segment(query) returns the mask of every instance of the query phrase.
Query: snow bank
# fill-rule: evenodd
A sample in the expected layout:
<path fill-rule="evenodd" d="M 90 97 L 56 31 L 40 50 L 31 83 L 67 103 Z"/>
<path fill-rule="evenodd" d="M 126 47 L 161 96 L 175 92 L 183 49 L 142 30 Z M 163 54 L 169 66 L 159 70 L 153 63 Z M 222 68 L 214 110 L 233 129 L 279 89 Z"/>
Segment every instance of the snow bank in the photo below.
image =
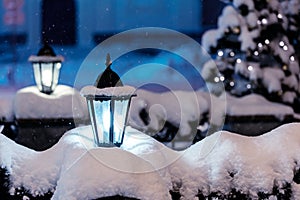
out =
<path fill-rule="evenodd" d="M 290 185 L 291 199 L 297 199 L 300 193 L 296 178 L 300 168 L 300 156 L 298 152 L 300 148 L 300 123 L 285 125 L 263 135 L 255 137 L 247 137 L 224 131 L 215 133 L 185 150 L 180 152 L 169 149 L 148 136 L 134 129 L 128 127 L 126 136 L 122 148 L 95 148 L 92 139 L 92 130 L 90 126 L 80 127 L 67 132 L 55 146 L 45 152 L 36 152 L 21 146 L 0 134 L 0 166 L 7 168 L 10 175 L 11 185 L 10 193 L 13 194 L 16 188 L 23 187 L 34 196 L 41 195 L 50 190 L 54 192 L 52 199 L 93 199 L 106 196 L 120 195 L 142 199 L 171 199 L 169 189 L 178 190 L 182 196 L 181 199 L 195 199 L 197 195 L 207 196 L 211 194 L 218 195 L 224 199 L 233 189 L 253 199 L 257 199 L 260 193 L 269 194 L 274 193 L 274 188 L 278 189 L 279 193 L 286 193 L 286 185 Z"/>
<path fill-rule="evenodd" d="M 0 164 L 2 168 L 6 168 L 10 175 L 10 179 L 11 183 L 9 192 L 14 195 L 17 188 L 24 186 L 34 196 L 41 195 L 49 191 L 54 191 L 56 185 L 56 181 L 58 177 L 59 170 L 59 166 L 56 165 L 56 159 L 57 155 L 51 150 L 49 152 L 39 153 L 27 148 L 17 144 L 6 137 L 0 133 Z"/>
<path fill-rule="evenodd" d="M 67 199 L 71 200 L 82 199 L 95 199 L 101 197 L 118 195 L 143 199 L 170 199 L 169 189 L 165 181 L 155 169 L 150 162 L 125 150 L 118 148 L 95 148 L 92 138 L 92 128 L 89 126 L 74 129 L 66 133 L 57 144 L 50 149 L 42 152 L 37 152 L 17 144 L 0 134 L 0 166 L 7 169 L 10 175 L 11 187 L 10 192 L 13 196 L 17 189 L 22 187 L 35 197 L 49 192 L 54 192 L 52 199 L 54 200 Z M 134 152 L 134 146 L 129 146 Z M 135 137 L 142 133 L 136 133 Z"/>
<path fill-rule="evenodd" d="M 291 117 L 294 113 L 293 109 L 289 106 L 284 105 L 279 103 L 274 103 L 267 100 L 262 96 L 261 95 L 253 94 L 247 95 L 239 98 L 232 96 L 229 94 L 226 95 L 227 103 L 227 115 L 232 116 L 274 116 L 278 118 L 278 119 L 282 119 L 287 115 L 291 115 Z"/>
<path fill-rule="evenodd" d="M 79 92 L 72 88 L 68 86 L 62 85 L 58 85 L 52 94 L 48 95 L 40 92 L 39 91 L 36 86 L 32 86 L 24 88 L 20 90 L 16 93 L 14 104 L 15 116 L 18 119 L 36 119 L 43 118 L 41 119 L 71 118 L 84 118 L 87 116 L 85 100 L 80 96 Z"/>
<path fill-rule="evenodd" d="M 300 136 L 299 132 L 300 124 L 289 124 L 278 128 L 266 134 L 256 137 L 247 137 L 223 131 L 210 136 L 186 150 L 182 158 L 177 164 L 182 166 L 182 175 L 181 179 L 183 186 L 181 192 L 185 199 L 191 199 L 200 191 L 205 196 L 211 193 L 229 194 L 234 189 L 248 195 L 252 199 L 257 199 L 259 191 L 266 194 L 272 194 L 273 187 L 284 193 L 284 188 L 287 184 L 291 184 L 291 189 L 293 192 L 291 199 L 299 199 L 299 186 L 293 180 L 299 170 L 300 156 L 298 152 L 300 145 Z M 208 149 L 211 151 L 201 151 L 205 145 L 215 147 Z"/>
<path fill-rule="evenodd" d="M 45 152 L 36 152 L 16 144 L 4 136 L 0 134 L 0 164 L 8 169 L 12 183 L 11 193 L 18 187 L 23 186 L 35 195 L 42 194 L 50 189 L 54 191 L 53 199 L 93 199 L 105 196 L 120 195 L 144 199 L 170 199 L 168 191 L 171 187 L 178 189 L 183 199 L 194 199 L 200 193 L 205 196 L 213 193 L 227 196 L 233 189 L 254 199 L 258 199 L 258 193 L 272 194 L 274 187 L 283 192 L 286 185 L 290 183 L 292 199 L 296 199 L 300 194 L 299 188 L 294 178 L 299 171 L 300 156 L 298 152 L 300 148 L 300 123 L 294 123 L 281 126 L 266 134 L 255 137 L 247 137 L 224 131 L 211 135 L 182 152 L 178 152 L 171 150 L 144 134 L 131 128 L 129 128 L 122 148 L 95 148 L 91 139 L 92 130 L 90 126 L 80 127 L 67 132 L 55 146 Z"/>
<path fill-rule="evenodd" d="M 110 196 L 119 195 L 141 199 L 149 200 L 156 199 L 170 199 L 167 188 L 161 177 L 154 170 L 150 163 L 124 150 L 116 148 L 109 149 L 105 148 L 98 148 L 96 149 L 91 149 L 76 161 L 71 168 L 63 172 L 58 182 L 57 189 L 54 194 L 52 199 L 57 200 L 66 199 L 70 200 L 85 199 L 94 199 L 105 196 Z"/>
<path fill-rule="evenodd" d="M 200 120 L 201 116 L 209 110 L 209 104 L 200 91 L 195 92 L 185 91 L 174 91 L 159 93 L 152 92 L 145 90 L 137 90 L 137 97 L 132 100 L 132 107 L 131 107 L 129 123 L 133 127 L 148 133 L 156 133 L 162 129 L 166 121 L 167 121 L 180 128 L 178 132 L 182 136 L 191 134 L 191 122 L 196 122 Z M 150 118 L 148 124 L 143 123 L 140 117 L 140 113 L 142 109 L 146 110 Z"/>

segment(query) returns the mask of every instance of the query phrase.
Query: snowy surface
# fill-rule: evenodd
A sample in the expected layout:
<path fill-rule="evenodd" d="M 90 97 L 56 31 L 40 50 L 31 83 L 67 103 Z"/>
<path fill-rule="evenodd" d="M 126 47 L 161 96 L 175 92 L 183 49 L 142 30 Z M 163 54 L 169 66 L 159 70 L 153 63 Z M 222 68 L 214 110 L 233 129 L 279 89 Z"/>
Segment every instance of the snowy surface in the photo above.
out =
<path fill-rule="evenodd" d="M 249 194 L 251 199 L 258 199 L 258 192 L 272 193 L 273 187 L 283 188 L 285 183 L 291 183 L 293 194 L 291 199 L 298 199 L 300 194 L 300 187 L 293 180 L 295 170 L 299 169 L 299 161 L 300 157 L 298 151 L 300 144 L 299 124 L 287 124 L 261 136 L 255 137 L 249 137 L 233 134 L 229 132 L 219 132 L 208 137 L 204 140 L 187 149 L 181 160 L 183 162 L 180 175 L 184 186 L 183 192 L 185 199 L 192 199 L 199 189 L 206 195 L 213 192 L 220 192 L 224 194 L 228 194 L 232 188 L 245 194 Z"/>
<path fill-rule="evenodd" d="M 10 122 L 14 120 L 14 116 L 13 101 L 15 94 L 13 91 L 0 91 L 1 95 L 0 96 L 0 121 L 9 122 Z"/>
<path fill-rule="evenodd" d="M 15 117 L 18 119 L 33 119 L 46 118 L 50 119 L 63 118 L 83 118 L 87 116 L 85 101 L 83 97 L 81 97 L 78 91 L 71 87 L 63 85 L 58 85 L 53 93 L 49 95 L 42 93 L 38 90 L 36 86 L 31 86 L 21 89 L 16 93 L 14 101 L 14 105 Z"/>
<path fill-rule="evenodd" d="M 247 95 L 243 97 L 235 97 L 227 93 L 225 93 L 219 97 L 213 95 L 199 90 L 194 92 L 172 91 L 161 93 L 156 93 L 144 90 L 137 90 L 137 97 L 133 99 L 130 113 L 129 124 L 133 127 L 144 132 L 155 134 L 163 128 L 165 122 L 167 121 L 179 128 L 178 133 L 181 136 L 191 135 L 193 131 L 192 128 L 192 122 L 199 122 L 199 120 L 203 119 L 205 113 L 209 113 L 211 118 L 210 118 L 209 124 L 222 125 L 225 115 L 234 116 L 273 116 L 281 120 L 288 115 L 293 116 L 294 112 L 292 108 L 283 104 L 271 102 L 261 95 L 253 94 Z M 140 113 L 143 109 L 146 110 L 149 116 L 149 121 L 147 125 L 142 120 Z"/>
<path fill-rule="evenodd" d="M 291 117 L 294 113 L 293 109 L 291 107 L 278 103 L 274 103 L 267 100 L 262 96 L 255 94 L 246 95 L 246 96 L 239 98 L 232 96 L 229 94 L 226 95 L 227 103 L 227 115 L 232 116 L 274 116 L 278 118 L 278 119 L 282 119 L 287 115 L 291 115 Z"/>
<path fill-rule="evenodd" d="M 171 199 L 168 191 L 174 187 L 178 187 L 183 199 L 189 200 L 194 198 L 200 192 L 205 195 L 215 192 L 227 194 L 234 188 L 256 200 L 259 192 L 272 193 L 273 187 L 282 189 L 286 183 L 291 183 L 292 199 L 296 199 L 300 194 L 300 187 L 293 181 L 295 170 L 299 170 L 300 156 L 298 152 L 300 148 L 300 123 L 285 125 L 263 135 L 255 137 L 247 137 L 224 131 L 211 135 L 187 149 L 180 152 L 169 149 L 148 136 L 127 126 L 127 133 L 122 148 L 95 148 L 92 141 L 92 130 L 90 126 L 80 127 L 67 132 L 55 146 L 43 152 L 37 152 L 18 145 L 4 136 L 0 134 L 0 165 L 8 169 L 12 183 L 10 193 L 14 193 L 15 189 L 22 186 L 34 196 L 45 193 L 49 190 L 54 192 L 52 199 L 93 199 L 105 196 L 118 195 L 143 199 Z"/>
<path fill-rule="evenodd" d="M 133 87 L 129 86 L 111 87 L 105 88 L 100 89 L 94 86 L 84 86 L 86 87 L 82 88 L 80 92 L 82 96 L 88 95 L 92 95 L 109 96 L 127 96 L 134 95 L 135 90 L 137 90 Z"/>
<path fill-rule="evenodd" d="M 198 91 L 193 92 L 183 91 L 172 91 L 160 93 L 151 92 L 146 90 L 137 90 L 137 97 L 132 100 L 132 104 L 130 112 L 130 125 L 136 128 L 145 132 L 152 133 L 156 133 L 162 129 L 166 120 L 179 128 L 178 133 L 183 136 L 188 135 L 192 132 L 191 127 L 191 122 L 198 122 L 201 118 L 203 114 L 209 111 L 210 107 L 210 98 L 209 94 L 204 92 Z M 140 116 L 140 113 L 142 109 L 146 110 L 149 116 L 149 124 L 145 125 Z"/>
<path fill-rule="evenodd" d="M 0 165 L 7 168 L 11 175 L 12 186 L 9 193 L 13 194 L 18 187 L 23 186 L 34 196 L 40 195 L 50 191 L 55 191 L 52 200 L 69 199 L 69 200 L 82 199 L 94 199 L 106 196 L 120 195 L 142 199 L 171 199 L 169 193 L 168 186 L 165 181 L 160 175 L 151 163 L 128 151 L 117 148 L 95 148 L 92 139 L 92 128 L 89 126 L 71 130 L 62 137 L 58 144 L 50 149 L 43 152 L 36 152 L 16 144 L 4 136 L 0 134 Z M 131 137 L 136 141 L 137 138 L 141 138 L 140 134 L 148 144 L 141 143 L 139 147 L 134 146 L 139 144 L 135 142 L 126 147 L 132 150 L 143 147 L 145 153 L 150 153 L 145 147 L 150 150 L 156 147 L 152 138 L 149 142 L 150 137 L 137 132 Z M 130 144 L 130 137 L 124 139 Z M 157 144 L 162 148 L 162 145 Z"/>

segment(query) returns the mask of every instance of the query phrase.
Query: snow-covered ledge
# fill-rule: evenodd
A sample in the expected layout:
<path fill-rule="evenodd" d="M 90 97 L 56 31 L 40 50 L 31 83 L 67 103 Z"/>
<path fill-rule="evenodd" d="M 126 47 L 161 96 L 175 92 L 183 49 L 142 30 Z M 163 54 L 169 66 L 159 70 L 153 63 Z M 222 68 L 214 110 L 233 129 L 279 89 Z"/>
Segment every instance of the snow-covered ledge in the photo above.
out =
<path fill-rule="evenodd" d="M 2 169 L 7 169 L 10 183 L 8 191 L 12 194 L 20 188 L 24 188 L 32 196 L 42 195 L 48 192 L 53 192 L 52 200 L 65 199 L 94 199 L 107 196 L 118 195 L 141 199 L 171 199 L 169 190 L 178 192 L 182 199 L 188 200 L 208 197 L 212 198 L 227 199 L 234 196 L 240 199 L 297 199 L 300 195 L 300 123 L 294 123 L 285 125 L 261 136 L 253 137 L 247 137 L 224 131 L 213 134 L 183 151 L 173 151 L 150 137 L 134 129 L 128 127 L 123 148 L 95 148 L 92 139 L 92 131 L 90 126 L 80 127 L 67 132 L 55 146 L 48 150 L 41 152 L 37 152 L 18 145 L 4 136 L 0 134 L 0 165 Z"/>
<path fill-rule="evenodd" d="M 73 118 L 84 118 L 87 116 L 86 107 L 84 99 L 80 96 L 79 92 L 75 89 L 69 86 L 63 85 L 57 85 L 57 86 L 53 93 L 49 95 L 40 92 L 36 86 L 31 86 L 24 88 L 20 89 L 16 94 L 14 104 L 15 115 L 16 119 L 42 119 Z"/>
<path fill-rule="evenodd" d="M 54 92 L 49 95 L 40 92 L 36 86 L 31 86 L 18 90 L 15 96 L 14 103 L 14 109 L 16 121 L 18 128 L 18 133 L 16 139 L 18 143 L 36 150 L 44 150 L 49 148 L 54 145 L 65 132 L 75 127 L 75 119 L 76 123 L 88 121 L 88 114 L 86 108 L 85 99 L 81 96 L 77 90 L 69 86 L 63 85 L 58 85 L 54 91 Z"/>
<path fill-rule="evenodd" d="M 227 110 L 226 114 L 229 116 L 235 116 L 240 117 L 245 116 L 249 117 L 250 116 L 273 116 L 279 120 L 283 120 L 286 116 L 292 116 L 295 114 L 294 113 L 293 109 L 289 106 L 280 103 L 276 103 L 268 101 L 266 98 L 260 95 L 256 94 L 250 94 L 243 97 L 235 97 L 229 94 L 226 94 Z"/>
<path fill-rule="evenodd" d="M 280 103 L 270 102 L 264 97 L 260 95 L 256 94 L 251 94 L 241 97 L 235 97 L 227 93 L 226 98 L 227 107 L 226 112 L 226 116 L 224 129 L 228 130 L 244 135 L 254 136 L 263 134 L 281 125 L 286 123 L 295 122 L 294 113 L 293 109 L 289 106 Z"/>

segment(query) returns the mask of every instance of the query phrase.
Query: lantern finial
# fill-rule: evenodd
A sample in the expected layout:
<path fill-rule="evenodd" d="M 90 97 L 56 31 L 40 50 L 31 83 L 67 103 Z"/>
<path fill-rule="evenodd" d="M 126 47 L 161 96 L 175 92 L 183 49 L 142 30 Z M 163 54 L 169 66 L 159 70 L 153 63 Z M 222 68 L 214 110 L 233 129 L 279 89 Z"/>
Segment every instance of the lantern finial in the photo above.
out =
<path fill-rule="evenodd" d="M 108 68 L 112 63 L 111 58 L 109 52 L 106 57 L 106 63 L 105 63 Z"/>

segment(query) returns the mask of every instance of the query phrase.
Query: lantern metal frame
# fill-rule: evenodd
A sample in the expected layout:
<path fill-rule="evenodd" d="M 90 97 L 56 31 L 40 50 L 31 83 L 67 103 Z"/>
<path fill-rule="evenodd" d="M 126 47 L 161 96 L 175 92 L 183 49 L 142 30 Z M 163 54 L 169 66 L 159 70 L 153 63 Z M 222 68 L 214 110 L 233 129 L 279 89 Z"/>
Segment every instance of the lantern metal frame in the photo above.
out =
<path fill-rule="evenodd" d="M 28 61 L 32 63 L 34 75 L 35 82 L 40 92 L 47 94 L 51 94 L 55 89 L 58 83 L 60 72 L 61 67 L 64 60 L 64 56 L 56 56 L 53 50 L 49 45 L 45 44 L 39 51 L 37 56 L 35 55 L 31 55 L 28 60 Z"/>
<path fill-rule="evenodd" d="M 34 72 L 34 76 L 36 84 L 40 92 L 47 94 L 51 94 L 55 89 L 58 83 L 61 65 L 61 63 L 60 61 L 56 61 L 54 62 L 32 62 Z M 45 64 L 48 68 L 50 63 L 51 65 L 51 69 L 47 69 L 47 71 L 45 71 Z M 47 81 L 45 80 L 49 79 L 49 81 Z M 46 84 L 46 82 L 50 83 L 48 84 Z M 49 75 L 50 77 L 50 78 L 48 77 Z M 37 65 L 39 66 L 34 66 Z"/>
<path fill-rule="evenodd" d="M 133 94 L 129 95 L 115 96 L 93 95 L 83 95 L 86 99 L 88 106 L 90 116 L 92 125 L 94 140 L 96 146 L 101 147 L 112 147 L 116 146 L 119 147 L 122 145 L 125 133 L 131 101 L 132 96 L 133 98 L 137 94 Z M 128 101 L 126 107 L 124 111 L 125 113 L 120 114 L 125 116 L 120 128 L 119 133 L 117 133 L 116 121 L 115 117 L 116 109 L 116 102 L 121 102 L 124 101 Z M 95 107 L 95 102 L 99 102 L 104 106 L 103 102 L 108 102 L 109 110 L 109 119 L 108 116 L 103 116 L 107 113 L 102 113 L 102 123 L 98 124 Z M 108 130 L 105 130 L 105 124 L 109 124 Z M 99 128 L 101 128 L 102 132 L 99 131 Z M 103 127 L 97 127 L 101 125 Z"/>

